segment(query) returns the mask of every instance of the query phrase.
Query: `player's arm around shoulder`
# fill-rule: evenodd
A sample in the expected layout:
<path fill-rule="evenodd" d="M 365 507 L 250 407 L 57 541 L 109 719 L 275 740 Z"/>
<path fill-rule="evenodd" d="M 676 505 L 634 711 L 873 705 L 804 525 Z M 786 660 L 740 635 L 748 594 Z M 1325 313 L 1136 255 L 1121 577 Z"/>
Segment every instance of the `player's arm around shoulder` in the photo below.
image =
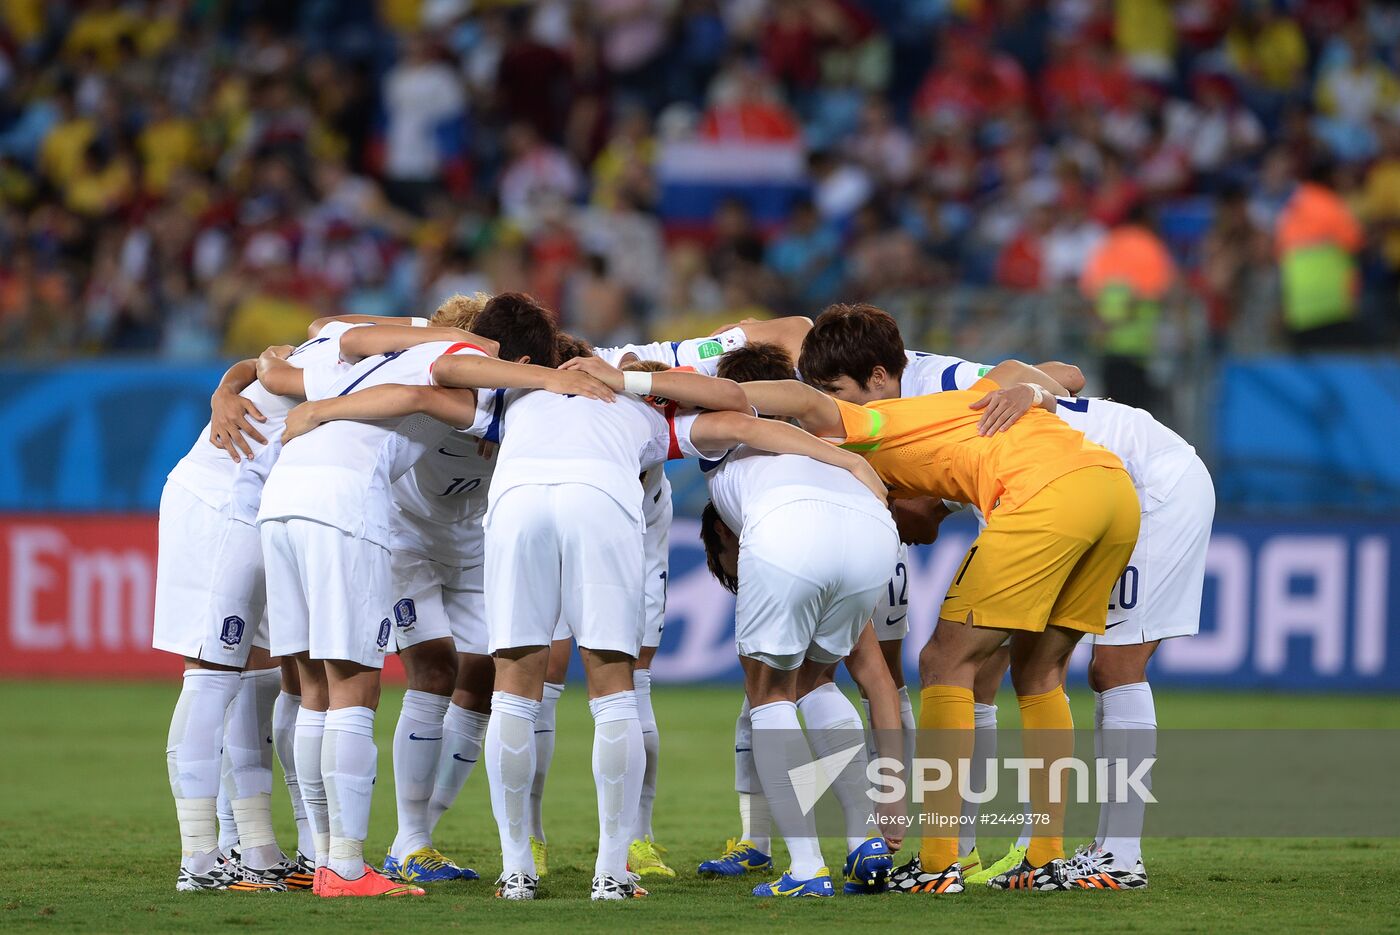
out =
<path fill-rule="evenodd" d="M 400 324 L 376 324 L 348 329 L 339 337 L 339 351 L 341 358 L 347 362 L 355 362 L 366 357 L 400 351 L 425 343 L 444 341 L 469 344 L 486 355 L 494 357 L 499 351 L 499 344 L 495 341 L 460 329 L 448 327 L 418 327 Z"/>
<path fill-rule="evenodd" d="M 688 431 L 692 445 L 701 451 L 730 449 L 742 445 L 776 454 L 802 455 L 848 471 L 864 484 L 882 503 L 886 501 L 888 490 L 875 471 L 865 459 L 854 453 L 837 447 L 794 425 L 779 420 L 758 418 L 741 412 L 707 412 L 696 415 Z"/>
<path fill-rule="evenodd" d="M 841 408 L 835 399 L 797 380 L 750 381 L 742 384 L 748 403 L 761 414 L 796 420 L 808 432 L 824 438 L 845 439 L 847 434 L 843 421 Z"/>
<path fill-rule="evenodd" d="M 306 394 L 302 371 L 288 362 L 288 358 L 294 349 L 287 345 L 269 347 L 256 359 L 255 370 L 258 381 L 270 392 L 276 395 L 304 398 Z"/>
<path fill-rule="evenodd" d="M 376 421 L 398 418 L 421 413 L 456 428 L 467 429 L 473 426 L 477 417 L 476 394 L 474 390 L 427 385 L 383 384 L 344 395 L 305 402 L 292 409 L 288 416 L 283 437 L 284 443 L 313 430 L 326 422 L 341 420 Z"/>
<path fill-rule="evenodd" d="M 478 355 L 444 355 L 435 361 L 432 368 L 432 379 L 437 386 L 471 389 L 538 389 L 562 395 L 582 396 L 611 403 L 615 397 L 614 391 L 599 379 L 579 369 L 558 369 L 531 364 L 524 358 L 519 362 L 506 361 Z"/>

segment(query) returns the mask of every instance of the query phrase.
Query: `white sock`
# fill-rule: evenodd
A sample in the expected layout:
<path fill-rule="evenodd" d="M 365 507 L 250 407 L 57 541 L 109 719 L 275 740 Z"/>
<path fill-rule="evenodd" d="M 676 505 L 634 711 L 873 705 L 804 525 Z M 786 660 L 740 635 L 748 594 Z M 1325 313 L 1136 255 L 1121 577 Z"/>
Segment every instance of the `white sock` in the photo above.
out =
<path fill-rule="evenodd" d="M 861 727 L 860 717 L 853 705 L 834 683 L 828 683 L 813 690 L 798 701 L 797 708 L 805 723 L 807 736 L 816 757 L 822 758 L 848 750 L 856 740 Z M 870 786 L 866 776 L 868 761 L 862 736 L 860 743 L 860 751 L 831 783 L 846 819 L 847 851 L 853 850 L 876 832 L 877 826 L 869 793 Z"/>
<path fill-rule="evenodd" d="M 216 812 L 218 824 L 218 850 L 227 857 L 232 848 L 237 848 L 239 841 L 238 829 L 233 811 L 231 795 L 232 783 L 232 764 L 226 742 L 220 757 L 220 784 L 216 802 Z M 227 738 L 228 720 L 226 715 L 225 730 L 225 738 Z"/>
<path fill-rule="evenodd" d="M 284 774 L 284 780 L 290 796 L 291 806 L 297 830 L 297 852 L 313 862 L 315 857 L 315 840 L 300 791 L 295 763 L 295 745 L 296 723 L 301 701 L 300 696 L 280 691 L 274 705 L 272 728 L 273 745 Z"/>
<path fill-rule="evenodd" d="M 1150 685 L 1145 681 L 1116 687 L 1103 692 L 1103 752 L 1109 763 L 1109 790 L 1112 794 L 1116 788 L 1120 760 L 1127 775 L 1131 775 L 1145 760 L 1156 756 L 1156 712 Z M 1105 802 L 1100 812 L 1108 811 L 1108 819 L 1101 819 L 1106 833 L 1101 842 L 1102 850 L 1113 855 L 1113 866 L 1130 870 L 1141 858 L 1141 836 L 1145 814 L 1145 801 L 1129 786 L 1126 800 Z M 1150 769 L 1141 781 L 1146 790 L 1151 788 Z"/>
<path fill-rule="evenodd" d="M 803 815 L 795 808 L 796 798 L 789 769 L 800 764 L 788 761 L 790 752 L 796 753 L 801 732 L 796 706 L 793 702 L 779 701 L 752 707 L 750 713 L 754 734 L 754 758 L 756 770 L 767 796 L 784 804 L 777 816 L 779 827 L 791 859 L 791 875 L 797 879 L 811 879 L 824 865 L 812 814 Z M 809 752 L 804 762 L 811 762 Z"/>
<path fill-rule="evenodd" d="M 1097 762 L 1104 758 L 1103 743 L 1104 701 L 1102 692 L 1094 692 L 1094 752 L 1097 772 Z M 1107 823 L 1110 811 L 1106 802 L 1101 804 L 1098 820 L 1098 824 L 1092 848 L 1097 851 L 1107 836 Z"/>
<path fill-rule="evenodd" d="M 862 695 L 859 702 L 862 716 L 867 759 L 872 760 L 878 758 L 879 753 L 874 730 L 869 700 Z"/>
<path fill-rule="evenodd" d="M 466 709 L 450 703 L 443 718 L 443 740 L 435 781 L 428 808 L 429 828 L 435 829 L 443 814 L 452 806 L 479 759 L 489 720 L 489 714 Z"/>
<path fill-rule="evenodd" d="M 319 867 L 326 866 L 329 855 L 329 836 L 328 805 L 322 769 L 322 759 L 324 740 L 324 729 L 327 712 L 315 711 L 303 707 L 298 710 L 295 727 L 294 760 L 298 783 L 307 821 L 311 828 L 313 840 L 312 850 L 306 853 Z"/>
<path fill-rule="evenodd" d="M 181 692 L 173 713 L 168 735 L 166 754 L 168 777 L 175 800 L 182 844 L 183 864 L 194 873 L 206 872 L 217 861 L 216 804 L 221 778 L 221 752 L 225 712 L 239 689 L 239 673 L 204 669 L 188 669 L 184 674 Z"/>
<path fill-rule="evenodd" d="M 328 868 L 347 880 L 359 879 L 364 873 L 364 843 L 367 838 L 373 788 L 376 776 L 377 750 L 373 737 L 375 711 L 367 707 L 356 706 L 327 711 L 322 756 L 322 769 L 328 809 L 329 837 Z"/>
<path fill-rule="evenodd" d="M 917 721 L 907 685 L 898 689 L 900 701 L 900 716 L 902 729 L 903 751 L 903 758 L 906 776 L 911 775 L 912 765 L 915 754 L 915 746 L 917 738 Z"/>
<path fill-rule="evenodd" d="M 228 771 L 226 783 L 242 860 L 251 869 L 266 870 L 285 858 L 277 844 L 272 822 L 271 801 L 273 770 L 272 722 L 274 705 L 280 690 L 280 667 L 241 673 L 239 692 L 230 706 L 226 717 L 224 751 Z"/>
<path fill-rule="evenodd" d="M 969 767 L 968 790 L 975 793 L 985 791 L 997 746 L 997 706 L 993 704 L 974 703 L 974 747 Z M 977 823 L 980 812 L 980 803 L 964 801 L 961 808 L 962 822 L 960 829 L 960 857 L 967 857 L 977 847 Z"/>
<path fill-rule="evenodd" d="M 394 734 L 392 764 L 394 773 L 398 828 L 389 853 L 400 862 L 413 852 L 431 845 L 431 823 L 429 815 L 429 802 L 433 793 L 444 740 L 444 720 L 450 701 L 449 697 L 409 689 L 404 695 L 400 714 Z"/>
<path fill-rule="evenodd" d="M 535 749 L 534 772 L 530 793 L 530 829 L 529 834 L 541 842 L 547 842 L 542 821 L 542 800 L 545 783 L 554 752 L 557 704 L 565 686 L 558 683 L 544 683 L 542 697 L 534 727 L 534 745 Z"/>
<path fill-rule="evenodd" d="M 504 874 L 523 872 L 535 877 L 536 873 L 529 839 L 530 788 L 536 773 L 536 725 L 542 703 L 497 690 L 492 697 L 492 709 L 483 748 L 493 812 L 500 836 Z"/>
<path fill-rule="evenodd" d="M 762 853 L 771 854 L 771 815 L 754 762 L 750 705 L 746 699 L 736 722 L 735 737 L 735 788 L 738 793 L 741 824 L 740 840 L 747 840 Z"/>
<path fill-rule="evenodd" d="M 593 699 L 589 703 L 595 726 L 592 762 L 597 798 L 599 825 L 599 846 L 595 866 L 595 875 L 609 874 L 620 880 L 626 880 L 627 852 L 636 823 L 645 766 L 645 757 L 635 691 L 624 691 Z"/>
<path fill-rule="evenodd" d="M 651 698 L 651 673 L 649 669 L 636 669 L 633 674 L 634 690 L 641 729 L 645 763 L 637 822 L 631 836 L 635 839 L 654 839 L 652 824 L 659 765 L 659 733 Z"/>

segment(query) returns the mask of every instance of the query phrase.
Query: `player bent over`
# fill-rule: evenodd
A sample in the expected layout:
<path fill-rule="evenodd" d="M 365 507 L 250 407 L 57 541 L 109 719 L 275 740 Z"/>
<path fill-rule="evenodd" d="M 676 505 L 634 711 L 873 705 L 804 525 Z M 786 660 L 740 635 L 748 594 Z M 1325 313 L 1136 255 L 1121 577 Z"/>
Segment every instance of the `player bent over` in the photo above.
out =
<path fill-rule="evenodd" d="M 793 380 L 744 386 L 758 411 L 795 418 L 809 430 L 862 452 L 898 496 L 927 496 L 977 504 L 989 521 L 949 588 L 936 629 L 920 656 L 922 742 L 938 738 L 940 756 L 951 764 L 971 759 L 973 751 L 973 687 L 980 666 L 1011 635 L 1012 678 L 1027 732 L 1027 754 L 1048 763 L 1072 753 L 1072 720 L 1062 686 L 1063 669 L 1076 642 L 1085 632 L 1103 633 L 1108 593 L 1127 564 L 1138 534 L 1138 499 L 1121 460 L 1039 407 L 1000 432 L 1004 398 L 1013 395 L 1054 402 L 1040 387 L 1020 384 L 1004 392 L 999 387 L 1035 375 L 1034 369 L 1012 362 L 999 365 L 969 391 L 859 405 L 842 402 Z M 1031 770 L 1031 806 L 1051 818 L 1044 832 L 1031 838 L 1026 862 L 1012 873 L 1035 889 L 1071 889 L 1062 840 L 1063 803 L 1050 802 L 1048 769 Z M 962 893 L 958 836 L 935 832 L 924 836 L 919 863 L 902 867 L 894 881 L 903 892 Z M 926 805 L 932 827 L 956 828 L 961 810 L 957 767 L 952 784 L 933 793 Z M 979 429 L 983 409 L 993 417 L 982 435 Z"/>

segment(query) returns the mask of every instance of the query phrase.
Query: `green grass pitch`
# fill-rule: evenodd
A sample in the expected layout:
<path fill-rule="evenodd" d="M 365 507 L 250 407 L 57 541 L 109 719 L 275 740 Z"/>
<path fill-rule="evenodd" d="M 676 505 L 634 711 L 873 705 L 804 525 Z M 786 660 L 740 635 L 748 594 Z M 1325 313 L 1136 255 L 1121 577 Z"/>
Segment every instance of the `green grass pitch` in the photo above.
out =
<path fill-rule="evenodd" d="M 885 896 L 814 901 L 753 900 L 746 892 L 758 880 L 702 881 L 692 871 L 738 830 L 732 783 L 732 729 L 740 698 L 736 688 L 658 688 L 654 699 L 663 741 L 656 829 L 680 878 L 651 884 L 652 898 L 625 904 L 590 904 L 587 895 L 597 825 L 589 757 L 592 730 L 582 689 L 573 685 L 560 704 L 558 745 L 546 805 L 551 871 L 535 904 L 506 903 L 490 899 L 498 858 L 484 775 L 478 771 L 438 832 L 441 850 L 482 872 L 487 881 L 433 886 L 427 898 L 368 902 L 319 900 L 308 893 L 253 895 L 175 893 L 178 840 L 162 755 L 177 684 L 0 683 L 5 726 L 0 731 L 0 932 L 439 932 L 662 932 L 883 931 L 1239 931 L 1396 930 L 1400 916 L 1400 840 L 1158 840 L 1147 846 L 1152 885 L 1148 892 L 1023 894 L 981 891 L 950 898 Z M 1159 692 L 1160 722 L 1173 727 L 1400 727 L 1400 706 L 1393 697 L 1344 698 Z M 370 839 L 371 859 L 380 860 L 393 832 L 394 812 L 388 753 L 401 692 L 389 689 L 378 717 L 381 762 Z M 294 841 L 284 786 L 274 792 L 283 845 Z M 1089 722 L 1083 689 L 1075 691 L 1077 723 Z M 1005 842 L 992 840 L 984 853 L 999 853 Z M 840 843 L 825 848 L 832 861 Z"/>

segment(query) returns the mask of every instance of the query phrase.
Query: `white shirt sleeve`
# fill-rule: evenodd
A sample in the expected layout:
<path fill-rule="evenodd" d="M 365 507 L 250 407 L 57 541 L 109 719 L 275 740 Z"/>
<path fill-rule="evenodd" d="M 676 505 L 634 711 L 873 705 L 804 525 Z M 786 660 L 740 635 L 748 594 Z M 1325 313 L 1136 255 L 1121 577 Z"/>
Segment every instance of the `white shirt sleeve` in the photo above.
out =
<path fill-rule="evenodd" d="M 499 444 L 502 438 L 506 397 L 506 391 L 501 389 L 479 389 L 476 394 L 476 411 L 473 424 L 458 431 L 483 440 Z"/>
<path fill-rule="evenodd" d="M 670 442 L 668 459 L 695 458 L 712 461 L 722 459 L 730 449 L 701 450 L 692 439 L 691 435 L 695 422 L 704 413 L 692 413 L 683 415 L 666 417 L 670 434 Z"/>

